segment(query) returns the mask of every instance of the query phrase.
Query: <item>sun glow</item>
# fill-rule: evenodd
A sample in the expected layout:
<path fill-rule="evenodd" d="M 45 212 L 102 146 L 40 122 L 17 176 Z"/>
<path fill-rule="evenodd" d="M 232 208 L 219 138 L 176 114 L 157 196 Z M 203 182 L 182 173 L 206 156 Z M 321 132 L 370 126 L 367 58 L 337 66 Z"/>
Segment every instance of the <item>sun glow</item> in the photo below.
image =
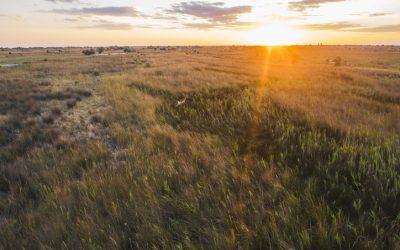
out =
<path fill-rule="evenodd" d="M 292 29 L 290 27 L 280 24 L 271 24 L 273 25 L 268 25 L 252 31 L 246 33 L 244 38 L 245 38 L 247 43 L 254 45 L 290 45 L 300 43 L 304 34 L 300 31 Z"/>

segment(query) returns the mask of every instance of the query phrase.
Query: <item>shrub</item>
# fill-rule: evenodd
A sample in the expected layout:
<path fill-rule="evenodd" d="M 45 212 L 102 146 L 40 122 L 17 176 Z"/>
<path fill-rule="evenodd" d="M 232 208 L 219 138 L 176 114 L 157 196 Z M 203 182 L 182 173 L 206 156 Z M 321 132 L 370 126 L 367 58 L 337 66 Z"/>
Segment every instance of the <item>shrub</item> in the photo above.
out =
<path fill-rule="evenodd" d="M 126 53 L 134 52 L 135 51 L 128 47 L 126 47 L 122 50 Z"/>
<path fill-rule="evenodd" d="M 82 96 L 86 97 L 90 97 L 92 94 L 91 90 L 87 89 L 80 89 L 82 90 L 78 90 L 78 93 Z"/>
<path fill-rule="evenodd" d="M 69 99 L 71 100 L 67 100 L 66 104 L 68 108 L 73 108 L 76 104 L 77 100 L 76 102 L 76 99 Z"/>
<path fill-rule="evenodd" d="M 342 58 L 341 57 L 337 57 L 332 61 L 334 62 L 334 66 L 341 66 L 342 64 Z"/>
<path fill-rule="evenodd" d="M 52 114 L 56 115 L 57 116 L 61 115 L 61 109 L 58 107 L 53 107 L 51 110 Z"/>
<path fill-rule="evenodd" d="M 54 116 L 50 113 L 46 113 L 42 115 L 42 121 L 45 123 L 50 124 L 54 122 Z"/>
<path fill-rule="evenodd" d="M 104 120 L 103 119 L 100 115 L 96 114 L 94 115 L 93 115 L 91 119 L 91 123 L 95 124 L 100 123 Z"/>
<path fill-rule="evenodd" d="M 105 48 L 103 47 L 99 47 L 96 49 L 99 54 L 102 54 L 105 50 Z"/>
<path fill-rule="evenodd" d="M 86 49 L 82 51 L 83 54 L 87 56 L 92 55 L 96 54 L 95 53 L 95 51 L 92 47 L 91 49 Z"/>
<path fill-rule="evenodd" d="M 2 192 L 6 193 L 10 191 L 10 187 L 8 181 L 7 182 L 7 177 L 0 175 L 0 192 Z"/>

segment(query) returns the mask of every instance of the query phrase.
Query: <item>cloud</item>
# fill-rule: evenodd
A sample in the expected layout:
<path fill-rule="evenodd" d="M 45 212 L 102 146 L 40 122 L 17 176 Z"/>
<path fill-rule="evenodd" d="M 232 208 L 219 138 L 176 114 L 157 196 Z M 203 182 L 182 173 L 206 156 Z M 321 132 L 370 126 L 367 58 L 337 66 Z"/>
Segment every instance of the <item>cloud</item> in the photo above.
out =
<path fill-rule="evenodd" d="M 80 29 L 93 29 L 112 30 L 130 30 L 134 28 L 135 27 L 131 24 L 127 23 L 117 23 L 104 20 L 98 20 L 92 25 L 80 26 L 76 26 L 73 28 Z M 77 21 L 75 20 L 70 20 L 73 21 Z"/>
<path fill-rule="evenodd" d="M 142 16 L 142 15 L 139 11 L 132 7 L 92 7 L 90 8 L 83 8 L 61 9 L 55 9 L 47 11 L 40 11 L 43 12 L 48 12 L 52 13 L 70 15 L 91 16 L 128 16 L 133 17 Z"/>
<path fill-rule="evenodd" d="M 339 22 L 337 23 L 315 24 L 309 24 L 300 26 L 296 26 L 296 28 L 304 29 L 309 30 L 320 30 L 341 31 L 362 32 L 400 32 L 400 24 L 391 25 L 387 25 L 371 27 L 366 27 L 361 25 L 345 22 Z"/>
<path fill-rule="evenodd" d="M 183 2 L 171 5 L 171 9 L 164 10 L 164 16 L 169 18 L 179 16 L 188 16 L 202 21 L 198 22 L 194 21 L 189 22 L 181 21 L 179 25 L 188 28 L 192 28 L 205 30 L 207 29 L 242 28 L 255 25 L 256 23 L 239 21 L 239 17 L 243 14 L 250 13 L 252 10 L 252 6 L 245 5 L 239 6 L 228 7 L 222 2 L 188 1 L 190 2 Z"/>
<path fill-rule="evenodd" d="M 175 16 L 169 15 L 164 14 L 166 13 L 157 13 L 151 16 L 152 19 L 161 20 L 177 20 L 179 19 Z"/>
<path fill-rule="evenodd" d="M 146 29 L 153 28 L 156 26 L 150 25 L 144 25 L 142 24 L 138 25 L 134 25 L 130 23 L 121 23 L 109 21 L 107 20 L 100 19 L 98 20 L 92 21 L 85 25 L 75 26 L 71 28 L 80 29 L 91 29 L 112 30 L 120 30 L 124 31 L 131 30 L 135 28 L 139 28 Z M 80 22 L 83 20 L 79 19 L 65 19 L 66 21 L 73 22 Z"/>
<path fill-rule="evenodd" d="M 237 29 L 240 28 L 244 28 L 251 27 L 257 25 L 257 23 L 251 22 L 234 22 L 222 24 L 208 22 L 205 22 L 201 23 L 184 23 L 183 25 L 188 28 L 192 28 L 204 30 L 215 29 L 221 28 L 219 29 L 228 28 L 233 28 Z"/>
<path fill-rule="evenodd" d="M 44 0 L 46 1 L 56 3 L 60 2 L 63 3 L 68 3 L 77 2 L 80 0 Z"/>
<path fill-rule="evenodd" d="M 6 19 L 18 22 L 22 22 L 27 20 L 27 18 L 23 16 L 18 15 L 18 16 L 9 15 L 1 14 L 0 14 L 0 18 L 8 18 Z"/>
<path fill-rule="evenodd" d="M 346 30 L 360 27 L 360 25 L 350 23 L 346 22 L 336 22 L 338 23 L 334 23 L 316 24 L 309 24 L 305 25 L 297 26 L 297 28 L 308 30 Z"/>
<path fill-rule="evenodd" d="M 289 2 L 289 8 L 290 10 L 299 11 L 303 11 L 308 8 L 317 8 L 322 4 L 336 2 L 342 2 L 347 0 L 300 0 L 302 1 L 293 2 Z"/>
<path fill-rule="evenodd" d="M 212 3 L 200 1 L 192 1 L 190 2 L 183 2 L 176 4 L 172 5 L 172 9 L 166 11 L 169 13 L 174 14 L 180 14 L 187 15 L 207 20 L 214 22 L 226 23 L 235 22 L 241 14 L 250 13 L 252 10 L 252 6 L 244 5 L 243 6 L 227 7 L 224 6 L 225 4 L 221 2 L 214 2 Z"/>
<path fill-rule="evenodd" d="M 131 30 L 133 29 L 133 25 L 126 23 L 111 23 L 107 24 L 101 24 L 85 26 L 77 26 L 73 28 L 82 29 L 94 29 L 113 30 Z"/>
<path fill-rule="evenodd" d="M 371 27 L 365 27 L 357 29 L 354 31 L 363 32 L 400 32 L 400 24 L 396 24 L 394 25 L 387 25 Z"/>
<path fill-rule="evenodd" d="M 390 13 L 373 13 L 369 14 L 370 17 L 374 17 L 383 16 L 390 15 Z"/>
<path fill-rule="evenodd" d="M 76 18 L 65 18 L 64 20 L 68 22 L 77 22 L 82 21 L 82 19 Z"/>

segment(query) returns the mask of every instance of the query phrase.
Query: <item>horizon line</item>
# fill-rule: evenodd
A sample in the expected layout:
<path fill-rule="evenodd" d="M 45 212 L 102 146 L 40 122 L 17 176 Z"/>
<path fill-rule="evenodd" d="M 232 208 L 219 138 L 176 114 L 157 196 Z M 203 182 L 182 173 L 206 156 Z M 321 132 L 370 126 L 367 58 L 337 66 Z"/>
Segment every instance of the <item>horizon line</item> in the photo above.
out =
<path fill-rule="evenodd" d="M 266 44 L 237 44 L 215 45 L 210 44 L 208 45 L 191 44 L 183 45 L 156 45 L 152 44 L 142 45 L 120 45 L 116 44 L 112 45 L 66 45 L 44 46 L 0 46 L 0 49 L 15 49 L 22 48 L 26 49 L 33 48 L 79 48 L 102 47 L 235 47 L 233 46 L 242 47 L 278 47 L 301 46 L 356 46 L 365 47 L 372 46 L 377 47 L 381 46 L 392 47 L 399 47 L 400 43 L 398 44 L 331 44 L 315 43 L 317 44 L 311 43 L 303 44 L 281 44 L 283 45 L 273 44 L 270 45 Z"/>

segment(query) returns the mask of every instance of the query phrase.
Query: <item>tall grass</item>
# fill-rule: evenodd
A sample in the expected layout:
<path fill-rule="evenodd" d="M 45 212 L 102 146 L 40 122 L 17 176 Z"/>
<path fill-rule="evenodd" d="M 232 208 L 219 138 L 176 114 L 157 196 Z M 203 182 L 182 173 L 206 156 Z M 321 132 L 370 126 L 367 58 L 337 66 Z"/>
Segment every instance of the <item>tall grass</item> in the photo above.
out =
<path fill-rule="evenodd" d="M 0 246 L 6 249 L 51 249 L 55 248 L 82 249 L 397 249 L 400 243 L 400 145 L 397 129 L 388 122 L 398 109 L 396 101 L 397 93 L 377 92 L 372 95 L 354 89 L 370 89 L 370 82 L 356 75 L 341 77 L 336 71 L 347 66 L 327 68 L 322 57 L 317 76 L 308 76 L 309 67 L 286 62 L 285 54 L 277 54 L 274 63 L 286 65 L 293 74 L 294 80 L 285 75 L 279 76 L 282 69 L 272 68 L 264 90 L 257 86 L 259 68 L 246 75 L 236 74 L 244 59 L 258 66 L 266 51 L 261 48 L 215 48 L 197 53 L 195 79 L 189 83 L 191 75 L 163 63 L 173 60 L 177 62 L 190 53 L 190 48 L 184 53 L 174 51 L 176 58 L 167 59 L 150 50 L 145 52 L 152 66 L 137 65 L 123 73 L 102 71 L 99 76 L 88 76 L 84 71 L 77 77 L 95 81 L 87 101 L 99 96 L 104 103 L 97 105 L 107 107 L 97 123 L 91 124 L 101 136 L 90 139 L 74 138 L 67 144 L 39 139 L 19 153 L 7 150 L 13 157 L 0 168 Z M 220 64 L 209 62 L 212 72 L 202 66 L 209 56 L 200 56 L 207 53 L 218 56 L 237 58 Z M 359 117 L 362 122 L 372 120 L 364 112 L 384 118 L 368 127 L 349 122 L 348 116 Z M 47 100 L 60 101 L 55 90 L 36 104 L 47 111 Z M 88 104 L 84 101 L 72 110 L 62 109 L 59 120 L 65 118 L 64 113 L 81 111 Z M 302 53 L 311 53 L 307 48 L 287 48 L 303 61 Z M 350 102 L 359 104 L 352 110 L 343 110 Z M 322 79 L 328 83 L 316 86 L 311 82 Z M 233 83 L 220 82 L 223 75 Z M 210 79 L 202 86 L 198 79 Z M 394 88 L 390 79 L 385 88 Z M 73 90 L 61 93 L 76 95 Z M 102 63 L 120 64 L 111 60 Z M 393 131 L 382 131 L 391 126 Z M 330 108 L 341 103 L 336 110 Z M 177 105 L 185 97 L 185 103 Z"/>

